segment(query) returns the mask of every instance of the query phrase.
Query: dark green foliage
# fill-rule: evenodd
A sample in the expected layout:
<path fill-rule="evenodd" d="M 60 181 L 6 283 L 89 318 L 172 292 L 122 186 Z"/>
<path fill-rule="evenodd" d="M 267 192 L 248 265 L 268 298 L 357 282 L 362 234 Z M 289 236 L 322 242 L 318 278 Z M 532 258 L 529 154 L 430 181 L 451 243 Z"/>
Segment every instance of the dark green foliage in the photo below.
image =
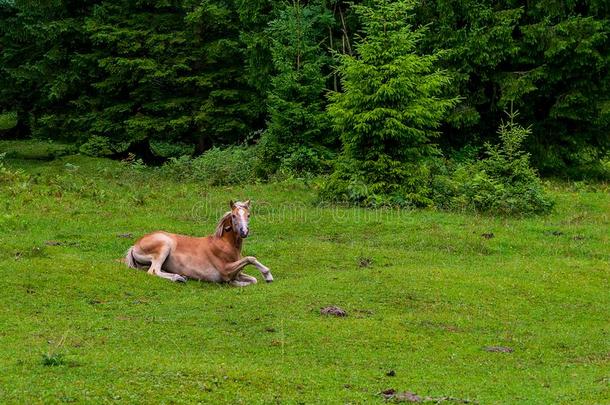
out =
<path fill-rule="evenodd" d="M 112 142 L 109 138 L 96 135 L 92 135 L 86 142 L 81 145 L 79 149 L 80 153 L 90 156 L 110 156 L 115 153 Z"/>
<path fill-rule="evenodd" d="M 83 21 L 98 1 L 58 0 L 43 2 L 17 1 L 0 3 L 0 110 L 10 110 L 17 113 L 18 121 L 17 125 L 13 130 L 13 135 L 25 136 L 31 133 L 38 137 L 69 138 L 79 129 L 73 115 L 74 109 L 73 101 L 81 95 L 86 89 L 93 62 L 87 55 L 90 41 L 84 31 Z"/>
<path fill-rule="evenodd" d="M 231 12 L 231 4 L 205 2 L 173 2 L 142 1 L 129 2 L 105 0 L 87 21 L 87 30 L 94 44 L 101 75 L 92 83 L 96 95 L 80 99 L 80 103 L 90 111 L 87 118 L 91 132 L 111 139 L 114 149 L 121 151 L 134 142 L 153 140 L 158 145 L 165 143 L 190 143 L 202 151 L 213 145 L 235 142 L 248 131 L 247 120 L 257 113 L 252 111 L 252 93 L 240 78 L 240 45 L 236 19 Z M 152 148 L 164 156 L 184 153 L 186 149 Z"/>
<path fill-rule="evenodd" d="M 522 146 L 527 137 L 531 135 L 531 129 L 522 127 L 515 122 L 517 113 L 510 112 L 507 121 L 502 123 L 498 132 L 500 139 L 500 145 L 485 144 L 485 158 L 458 163 L 449 176 L 437 176 L 433 184 L 436 204 L 442 208 L 482 212 L 490 212 L 503 215 L 532 214 L 548 213 L 554 204 L 543 189 L 538 173 L 530 165 L 530 155 L 522 150 Z"/>
<path fill-rule="evenodd" d="M 135 143 L 157 145 L 153 150 L 165 156 L 178 155 L 192 147 L 168 148 L 161 145 L 170 143 L 196 145 L 200 152 L 216 144 L 232 143 L 244 138 L 263 111 L 247 81 L 243 66 L 243 44 L 240 39 L 240 21 L 232 2 L 104 0 L 96 2 L 72 1 L 52 2 L 42 7 L 29 6 L 26 2 L 1 6 L 0 37 L 3 51 L 0 66 L 4 74 L 0 80 L 0 95 L 7 104 L 0 104 L 0 109 L 16 109 L 21 123 L 38 137 L 60 139 L 87 144 L 85 150 L 98 155 L 122 153 Z M 90 145 L 99 144 L 101 136 L 107 148 L 98 152 L 90 151 Z"/>
<path fill-rule="evenodd" d="M 317 174 L 329 172 L 332 167 L 332 162 L 336 155 L 327 148 L 323 147 L 311 147 L 301 146 L 293 149 L 291 153 L 283 158 L 279 168 L 279 172 L 284 175 L 300 177 L 298 176 L 304 176 L 309 177 Z"/>
<path fill-rule="evenodd" d="M 17 117 L 17 113 L 15 112 L 6 112 L 4 113 L 0 113 L 0 134 L 1 134 L 6 131 L 10 130 L 16 127 L 18 122 Z"/>
<path fill-rule="evenodd" d="M 245 45 L 240 36 L 241 21 L 235 11 L 239 7 L 246 7 L 235 1 L 206 1 L 194 1 L 194 6 L 186 16 L 187 32 L 192 31 L 191 47 L 189 58 L 193 70 L 183 81 L 194 97 L 203 96 L 193 117 L 196 128 L 197 150 L 201 152 L 214 145 L 218 145 L 242 142 L 256 126 L 256 120 L 265 112 L 259 96 L 250 85 L 248 72 L 244 69 Z"/>
<path fill-rule="evenodd" d="M 81 118 L 84 128 L 88 128 L 88 136 L 94 135 L 107 138 L 114 152 L 123 152 L 134 142 L 163 137 L 168 140 L 179 139 L 190 132 L 192 120 L 192 101 L 184 96 L 184 89 L 179 80 L 189 69 L 185 54 L 189 46 L 182 30 L 183 20 L 183 10 L 167 2 L 145 1 L 124 1 L 104 0 L 86 21 L 86 30 L 94 45 L 92 56 L 98 63 L 97 75 L 91 80 L 92 94 L 81 97 L 78 105 L 84 110 Z"/>
<path fill-rule="evenodd" d="M 552 16 L 528 15 L 527 24 L 520 27 L 524 37 L 520 55 L 520 64 L 532 67 L 531 71 L 521 74 L 512 74 L 510 79 L 515 81 L 515 76 L 519 77 L 519 86 L 533 88 L 510 98 L 518 101 L 521 109 L 529 113 L 523 118 L 533 123 L 533 136 L 530 145 L 538 167 L 546 173 L 566 173 L 574 177 L 593 175 L 598 171 L 600 160 L 610 149 L 610 20 L 607 13 L 604 20 L 600 19 L 601 15 L 592 12 L 581 15 L 577 9 L 555 11 Z"/>
<path fill-rule="evenodd" d="M 455 100 L 442 98 L 442 90 L 449 82 L 445 73 L 435 68 L 436 55 L 418 55 L 416 46 L 424 34 L 424 30 L 415 28 L 407 22 L 414 3 L 409 1 L 390 2 L 381 0 L 370 6 L 353 6 L 362 21 L 364 37 L 355 45 L 355 55 L 345 54 L 339 55 L 342 92 L 331 92 L 328 113 L 343 143 L 342 161 L 322 191 L 321 198 L 370 205 L 381 203 L 431 205 L 428 164 L 436 158 L 440 152 L 432 140 L 437 136 L 441 120 Z"/>
<path fill-rule="evenodd" d="M 496 131 L 504 109 L 513 102 L 522 111 L 521 122 L 532 130 L 522 147 L 531 154 L 531 164 L 544 175 L 610 179 L 610 4 L 605 0 L 566 2 L 535 0 L 527 2 L 479 0 L 410 2 L 389 0 L 368 2 L 277 0 L 50 0 L 46 1 L 0 0 L 0 135 L 4 138 L 41 138 L 66 142 L 86 154 L 124 159 L 130 152 L 149 162 L 160 163 L 172 157 L 196 156 L 214 147 L 256 143 L 255 177 L 268 179 L 277 174 L 306 177 L 330 171 L 332 156 L 341 151 L 335 173 L 322 190 L 324 198 L 368 205 L 391 204 L 431 205 L 437 177 L 450 170 L 437 160 L 441 153 L 455 161 L 457 152 L 499 143 Z"/>
<path fill-rule="evenodd" d="M 294 160 L 294 156 L 302 155 L 304 148 L 320 145 L 329 145 L 333 141 L 329 134 L 328 118 L 324 110 L 324 98 L 326 79 L 323 71 L 329 60 L 320 45 L 333 22 L 331 15 L 320 2 L 312 2 L 305 5 L 296 0 L 282 8 L 267 30 L 271 43 L 271 55 L 274 69 L 267 101 L 269 117 L 261 151 L 268 167 L 267 171 L 274 172 L 281 165 L 288 166 L 297 171 L 300 166 L 289 162 L 281 163 L 285 159 Z M 309 164 L 304 170 L 316 170 L 316 164 Z"/>
<path fill-rule="evenodd" d="M 417 15 L 418 22 L 430 25 L 429 34 L 425 36 L 423 43 L 427 49 L 447 48 L 441 61 L 452 75 L 452 94 L 463 96 L 463 102 L 455 108 L 447 121 L 452 125 L 444 130 L 443 144 L 447 149 L 494 140 L 493 134 L 502 112 L 512 101 L 521 108 L 523 121 L 532 124 L 532 135 L 525 146 L 531 151 L 534 164 L 545 173 L 564 174 L 578 176 L 595 174 L 600 162 L 610 149 L 610 5 L 606 0 L 596 0 L 581 2 L 559 2 L 552 0 L 539 0 L 527 2 L 476 0 L 460 1 L 437 0 L 418 4 Z"/>

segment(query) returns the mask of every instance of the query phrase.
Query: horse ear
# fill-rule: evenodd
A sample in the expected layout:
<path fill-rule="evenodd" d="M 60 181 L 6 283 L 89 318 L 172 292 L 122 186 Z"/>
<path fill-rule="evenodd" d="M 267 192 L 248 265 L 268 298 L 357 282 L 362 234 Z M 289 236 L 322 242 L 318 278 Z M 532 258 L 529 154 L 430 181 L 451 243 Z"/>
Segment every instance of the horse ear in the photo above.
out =
<path fill-rule="evenodd" d="M 250 207 L 250 203 L 251 203 L 250 199 L 247 199 L 245 202 L 246 205 L 249 209 Z"/>
<path fill-rule="evenodd" d="M 231 209 L 233 209 L 235 205 L 233 201 L 234 200 L 230 200 L 230 203 L 229 204 Z"/>

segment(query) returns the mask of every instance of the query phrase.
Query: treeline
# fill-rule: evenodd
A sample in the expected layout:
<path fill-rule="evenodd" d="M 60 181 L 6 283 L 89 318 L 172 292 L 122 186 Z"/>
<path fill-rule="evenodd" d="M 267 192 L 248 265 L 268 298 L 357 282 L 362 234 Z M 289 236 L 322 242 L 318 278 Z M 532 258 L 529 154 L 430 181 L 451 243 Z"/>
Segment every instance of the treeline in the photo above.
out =
<path fill-rule="evenodd" d="M 403 183 L 421 168 L 412 165 L 429 157 L 482 156 L 484 143 L 501 144 L 497 130 L 511 105 L 520 111 L 518 121 L 532 133 L 522 141 L 534 165 L 542 174 L 587 177 L 606 175 L 610 137 L 610 4 L 607 0 L 571 1 L 539 0 L 397 1 L 159 0 L 0 0 L 0 113 L 16 115 L 15 127 L 1 136 L 53 139 L 73 143 L 90 154 L 123 156 L 129 151 L 152 160 L 199 154 L 216 146 L 257 144 L 266 175 L 285 165 L 312 171 L 324 169 L 324 162 L 342 153 L 333 188 L 343 181 L 341 171 L 395 176 L 387 184 Z M 354 161 L 368 161 L 368 168 L 354 167 Z"/>

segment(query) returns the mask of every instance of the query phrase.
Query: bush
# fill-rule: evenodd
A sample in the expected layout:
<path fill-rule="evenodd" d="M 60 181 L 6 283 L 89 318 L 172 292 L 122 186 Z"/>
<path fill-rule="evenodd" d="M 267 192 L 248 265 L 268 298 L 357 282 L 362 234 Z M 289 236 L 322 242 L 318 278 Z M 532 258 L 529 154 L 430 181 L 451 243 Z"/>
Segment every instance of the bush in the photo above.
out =
<path fill-rule="evenodd" d="M 111 142 L 110 138 L 94 135 L 89 138 L 87 142 L 81 145 L 79 149 L 80 153 L 90 156 L 99 157 L 109 156 L 114 154 L 114 151 L 111 146 Z"/>
<path fill-rule="evenodd" d="M 432 174 L 435 167 L 434 160 L 417 164 L 400 163 L 393 160 L 380 160 L 369 162 L 360 162 L 342 157 L 336 162 L 335 169 L 332 175 L 322 182 L 319 193 L 319 199 L 323 201 L 351 205 L 357 205 L 374 208 L 384 206 L 417 207 L 424 207 L 433 205 L 432 194 Z M 375 166 L 371 171 L 370 166 Z"/>
<path fill-rule="evenodd" d="M 194 145 L 189 145 L 184 143 L 178 142 L 167 142 L 156 140 L 150 140 L 150 148 L 154 155 L 159 156 L 165 158 L 178 157 L 193 154 L 194 150 Z"/>
<path fill-rule="evenodd" d="M 458 163 L 452 168 L 447 169 L 450 174 L 437 176 L 433 183 L 435 205 L 447 209 L 486 212 L 509 215 L 526 214 L 541 214 L 549 212 L 554 204 L 544 192 L 538 173 L 530 166 L 530 156 L 522 150 L 523 141 L 532 131 L 528 128 L 524 128 L 514 122 L 517 112 L 510 112 L 508 121 L 501 124 L 499 131 L 501 145 L 492 145 L 488 143 L 485 146 L 487 157 L 481 160 Z"/>
<path fill-rule="evenodd" d="M 16 112 L 3 112 L 5 113 L 0 113 L 0 132 L 9 130 L 17 126 L 18 121 L 17 114 Z"/>
<path fill-rule="evenodd" d="M 331 162 L 333 155 L 330 151 L 322 147 L 316 148 L 304 146 L 300 146 L 292 149 L 291 153 L 281 160 L 279 171 L 283 174 L 295 177 L 309 177 L 329 171 L 331 167 Z"/>
<path fill-rule="evenodd" d="M 6 167 L 4 161 L 7 153 L 0 153 L 0 186 L 5 184 L 10 185 L 14 185 L 20 183 L 26 183 L 29 179 L 29 175 L 25 174 L 21 169 L 13 170 Z"/>
<path fill-rule="evenodd" d="M 229 146 L 231 147 L 221 148 L 215 147 L 207 151 L 201 156 L 194 158 L 183 156 L 179 158 L 172 158 L 163 166 L 161 170 L 170 175 L 183 179 L 200 181 L 210 185 L 225 185 L 234 184 L 251 183 L 256 180 L 256 169 L 258 161 L 257 152 L 255 147 L 240 146 Z"/>

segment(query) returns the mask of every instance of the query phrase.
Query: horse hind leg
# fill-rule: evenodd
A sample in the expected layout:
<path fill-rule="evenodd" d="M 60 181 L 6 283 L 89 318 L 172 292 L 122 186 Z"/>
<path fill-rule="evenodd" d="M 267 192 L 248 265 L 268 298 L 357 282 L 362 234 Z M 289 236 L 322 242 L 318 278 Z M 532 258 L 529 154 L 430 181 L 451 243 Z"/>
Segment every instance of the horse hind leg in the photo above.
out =
<path fill-rule="evenodd" d="M 186 282 L 186 278 L 180 275 L 162 271 L 162 266 L 172 250 L 168 244 L 163 244 L 157 252 L 145 255 L 141 255 L 136 252 L 134 255 L 136 262 L 145 262 L 150 263 L 150 267 L 148 269 L 148 274 L 155 275 L 162 278 L 177 282 Z"/>
<path fill-rule="evenodd" d="M 162 266 L 165 261 L 169 255 L 171 248 L 167 245 L 163 247 L 160 253 L 152 262 L 150 267 L 148 271 L 149 274 L 153 274 L 159 277 L 170 280 L 176 282 L 187 282 L 186 278 L 180 275 L 172 273 L 162 271 Z"/>

